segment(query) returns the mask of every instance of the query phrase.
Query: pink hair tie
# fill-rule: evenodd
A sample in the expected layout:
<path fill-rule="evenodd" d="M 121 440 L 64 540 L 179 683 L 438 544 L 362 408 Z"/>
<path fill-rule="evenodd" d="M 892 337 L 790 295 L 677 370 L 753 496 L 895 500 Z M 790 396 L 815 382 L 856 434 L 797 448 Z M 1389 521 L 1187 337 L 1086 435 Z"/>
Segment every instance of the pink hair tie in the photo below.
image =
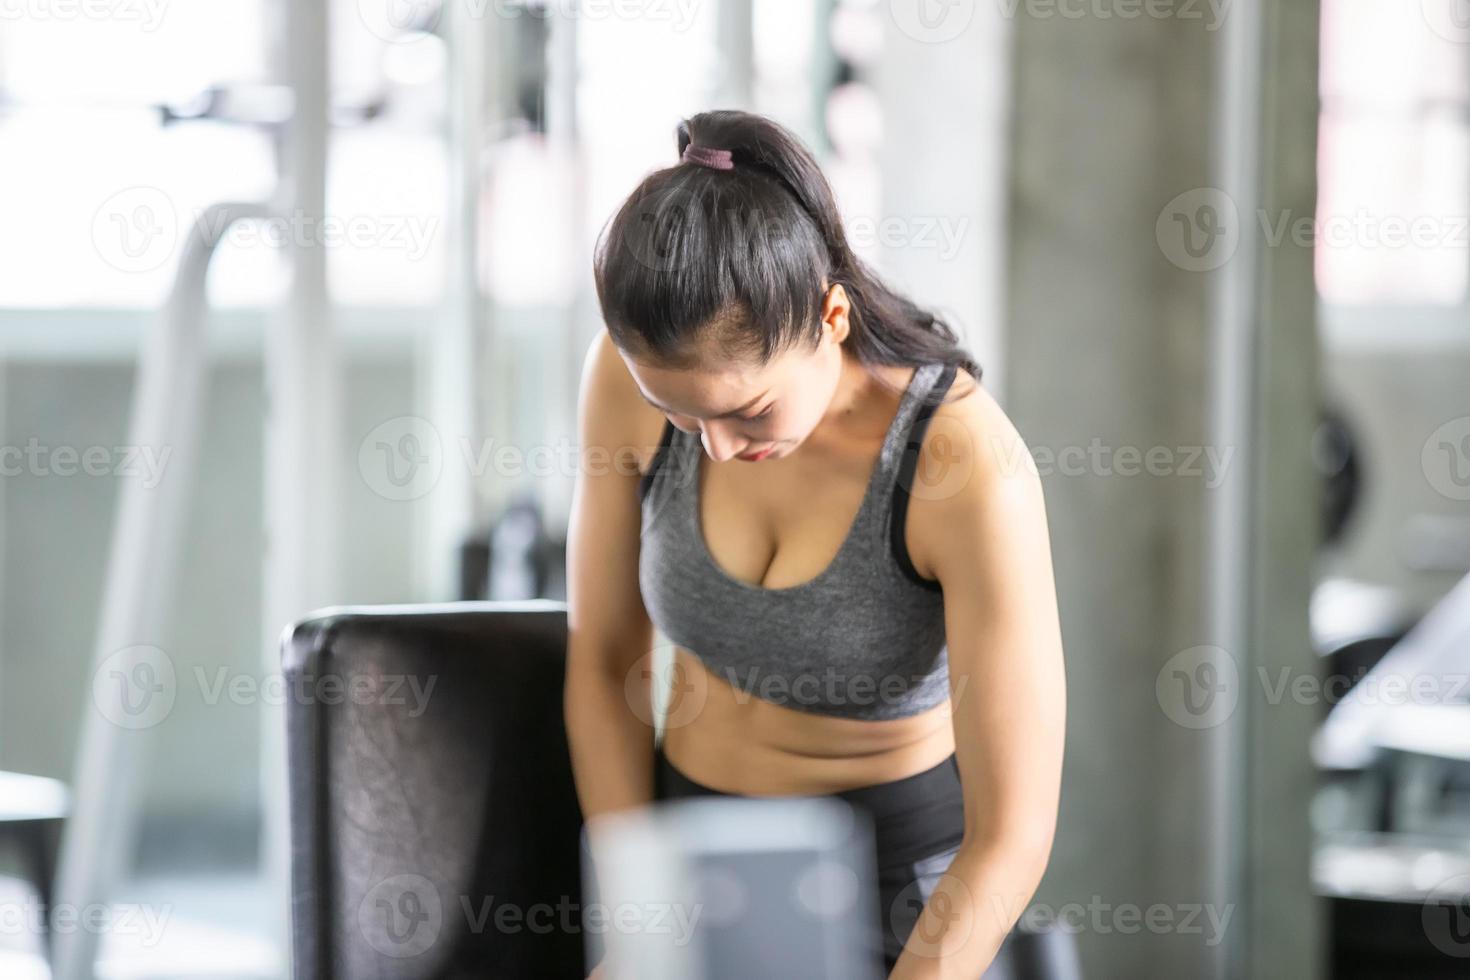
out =
<path fill-rule="evenodd" d="M 696 145 L 691 142 L 686 147 L 682 155 L 683 160 L 697 163 L 714 169 L 723 170 L 733 169 L 732 152 L 727 149 L 718 149 Z"/>

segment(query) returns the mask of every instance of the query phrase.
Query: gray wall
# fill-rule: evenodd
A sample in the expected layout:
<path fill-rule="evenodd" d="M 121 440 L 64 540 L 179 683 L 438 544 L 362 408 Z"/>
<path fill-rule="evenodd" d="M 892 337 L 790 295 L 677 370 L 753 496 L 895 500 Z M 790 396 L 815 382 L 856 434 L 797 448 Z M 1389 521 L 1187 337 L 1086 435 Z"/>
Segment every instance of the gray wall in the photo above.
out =
<path fill-rule="evenodd" d="M 147 788 L 148 816 L 166 821 L 203 812 L 226 819 L 254 819 L 258 755 L 256 706 L 212 693 L 217 679 L 246 676 L 256 685 L 265 679 L 260 647 L 261 483 L 262 390 L 258 359 L 232 358 L 211 370 L 209 399 L 202 436 L 202 469 L 190 512 L 172 635 L 160 643 L 176 663 L 179 690 L 173 711 L 154 731 L 153 761 Z M 120 476 L 41 476 L 29 472 L 5 479 L 3 500 L 4 560 L 0 623 L 0 767 L 69 779 L 72 772 L 81 712 L 90 700 L 91 656 Z M 338 457 L 330 462 L 343 473 L 342 602 L 412 601 L 411 520 L 407 505 L 378 497 L 357 473 L 357 446 L 375 424 L 414 411 L 414 394 L 406 350 L 400 357 L 378 353 L 348 357 L 344 388 L 346 429 Z M 0 445 L 23 446 L 33 435 L 43 446 L 117 446 L 125 443 L 133 367 L 121 358 L 84 363 L 31 356 L 4 363 Z"/>

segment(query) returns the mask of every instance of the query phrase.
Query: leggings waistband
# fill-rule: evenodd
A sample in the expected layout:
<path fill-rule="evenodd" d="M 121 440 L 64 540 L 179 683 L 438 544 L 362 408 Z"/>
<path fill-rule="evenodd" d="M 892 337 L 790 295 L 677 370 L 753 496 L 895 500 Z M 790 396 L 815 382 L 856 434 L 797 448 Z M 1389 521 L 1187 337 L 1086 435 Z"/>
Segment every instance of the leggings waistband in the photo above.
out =
<path fill-rule="evenodd" d="M 930 769 L 896 780 L 824 794 L 840 799 L 867 813 L 872 818 L 880 866 L 905 862 L 957 846 L 963 834 L 964 822 L 962 789 L 955 755 L 951 754 Z M 654 797 L 659 800 L 702 795 L 740 796 L 708 787 L 690 778 L 674 767 L 658 745 L 655 750 Z"/>

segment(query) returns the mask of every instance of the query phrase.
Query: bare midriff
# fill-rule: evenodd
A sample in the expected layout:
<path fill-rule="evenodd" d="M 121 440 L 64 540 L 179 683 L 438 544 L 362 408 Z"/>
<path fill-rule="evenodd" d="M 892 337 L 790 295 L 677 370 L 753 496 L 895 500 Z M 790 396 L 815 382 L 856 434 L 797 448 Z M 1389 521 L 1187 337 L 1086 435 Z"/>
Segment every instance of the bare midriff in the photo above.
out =
<path fill-rule="evenodd" d="M 673 669 L 665 675 L 670 689 L 662 749 L 672 765 L 692 780 L 714 789 L 743 795 L 822 794 L 897 780 L 934 767 L 955 750 L 949 701 L 910 717 L 877 721 L 835 717 L 777 704 L 735 687 L 705 667 L 696 655 L 681 647 L 675 647 Z"/>

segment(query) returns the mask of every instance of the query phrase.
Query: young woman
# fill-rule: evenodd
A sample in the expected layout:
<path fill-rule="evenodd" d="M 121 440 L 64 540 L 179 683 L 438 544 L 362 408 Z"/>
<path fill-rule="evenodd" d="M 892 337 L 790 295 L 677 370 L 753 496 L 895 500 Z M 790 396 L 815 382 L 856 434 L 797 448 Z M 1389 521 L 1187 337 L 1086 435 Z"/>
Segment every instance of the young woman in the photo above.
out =
<path fill-rule="evenodd" d="M 1043 496 L 1029 452 L 997 404 L 978 383 L 980 369 L 944 323 L 887 287 L 849 248 L 830 188 L 810 153 L 788 130 L 757 114 L 713 110 L 683 121 L 677 131 L 680 161 L 645 178 L 603 231 L 595 254 L 596 284 L 606 329 L 589 348 L 581 384 L 579 422 L 582 451 L 569 535 L 569 656 L 564 704 L 575 779 L 585 818 L 690 794 L 834 795 L 868 811 L 875 826 L 884 960 L 892 978 L 979 978 L 1014 928 L 1047 865 L 1058 806 L 1065 712 L 1063 663 Z M 652 684 L 670 686 L 662 743 L 654 746 Z M 674 645 L 672 672 L 653 671 L 654 627 Z"/>

